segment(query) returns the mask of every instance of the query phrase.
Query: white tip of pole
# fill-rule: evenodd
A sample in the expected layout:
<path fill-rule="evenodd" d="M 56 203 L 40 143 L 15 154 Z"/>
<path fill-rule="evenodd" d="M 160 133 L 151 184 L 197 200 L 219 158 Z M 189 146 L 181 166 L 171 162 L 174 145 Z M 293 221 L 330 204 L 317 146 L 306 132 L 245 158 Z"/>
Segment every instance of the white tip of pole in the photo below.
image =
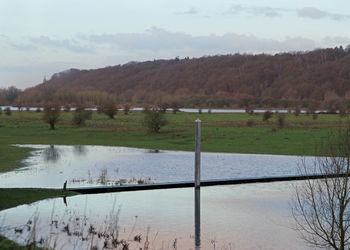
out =
<path fill-rule="evenodd" d="M 198 118 L 194 121 L 196 122 L 200 122 L 202 121 Z"/>

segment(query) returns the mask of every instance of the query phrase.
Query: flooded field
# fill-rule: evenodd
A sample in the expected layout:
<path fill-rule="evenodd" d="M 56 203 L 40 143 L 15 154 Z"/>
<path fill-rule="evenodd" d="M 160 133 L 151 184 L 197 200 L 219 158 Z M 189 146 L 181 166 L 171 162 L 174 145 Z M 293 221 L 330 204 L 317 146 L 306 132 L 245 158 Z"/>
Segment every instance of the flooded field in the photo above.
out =
<path fill-rule="evenodd" d="M 200 207 L 197 212 L 201 221 L 195 226 L 195 204 L 195 190 L 191 188 L 83 195 L 64 198 L 49 199 L 0 211 L 0 234 L 21 244 L 27 244 L 34 241 L 40 246 L 58 249 L 101 249 L 105 248 L 126 249 L 195 249 L 195 241 L 201 242 L 201 249 L 308 249 L 299 239 L 293 225 L 290 208 L 294 184 L 299 182 L 270 183 L 203 187 L 196 194 L 200 199 Z M 35 149 L 24 162 L 25 167 L 13 171 L 0 174 L 0 187 L 24 187 L 61 188 L 67 179 L 68 187 L 135 184 L 194 181 L 194 152 L 153 150 L 121 147 L 93 146 L 20 145 L 15 145 L 19 147 L 30 147 Z M 215 153 L 202 153 L 201 180 L 297 175 L 300 158 L 295 156 Z M 311 162 L 313 158 L 305 158 L 306 163 Z"/>
<path fill-rule="evenodd" d="M 123 245 L 128 245 L 129 249 L 145 249 L 145 245 L 152 249 L 194 249 L 195 236 L 194 219 L 194 190 L 190 188 L 181 189 L 145 191 L 88 195 L 68 196 L 66 205 L 62 198 L 43 200 L 30 205 L 23 205 L 0 212 L 0 218 L 1 234 L 20 243 L 25 243 L 30 239 L 34 238 L 44 246 L 53 246 L 59 249 L 84 249 L 97 245 L 101 250 L 104 245 L 111 246 L 116 243 L 121 250 Z M 201 249 L 308 249 L 303 242 L 299 241 L 296 233 L 293 229 L 293 220 L 290 215 L 289 203 L 295 182 L 283 183 L 249 184 L 245 185 L 206 187 L 201 188 L 201 212 L 200 235 Z"/>
<path fill-rule="evenodd" d="M 0 187 L 28 187 L 61 188 L 66 179 L 69 186 L 121 185 L 131 183 L 136 184 L 185 181 L 192 181 L 194 177 L 194 153 L 181 151 L 164 151 L 119 147 L 95 146 L 71 146 L 37 145 L 17 145 L 23 147 L 31 147 L 37 149 L 24 161 L 25 167 L 14 171 L 0 174 Z M 300 157 L 289 156 L 221 153 L 202 153 L 201 180 L 237 178 L 298 175 L 297 167 Z M 305 161 L 311 161 L 310 157 Z"/>

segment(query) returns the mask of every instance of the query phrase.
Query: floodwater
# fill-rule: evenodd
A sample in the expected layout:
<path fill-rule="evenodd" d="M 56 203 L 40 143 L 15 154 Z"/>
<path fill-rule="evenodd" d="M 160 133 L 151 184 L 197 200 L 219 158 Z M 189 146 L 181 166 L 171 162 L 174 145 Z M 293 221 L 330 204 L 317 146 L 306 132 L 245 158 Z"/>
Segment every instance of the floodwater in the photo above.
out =
<path fill-rule="evenodd" d="M 0 187 L 26 187 L 61 188 L 66 179 L 69 187 L 103 185 L 116 185 L 132 183 L 155 183 L 185 181 L 194 181 L 194 153 L 181 151 L 163 151 L 122 147 L 90 146 L 22 145 L 16 145 L 22 147 L 30 147 L 35 149 L 28 158 L 24 160 L 25 167 L 13 171 L 0 174 Z M 298 163 L 302 158 L 295 156 L 244 154 L 216 153 L 202 153 L 201 180 L 237 178 L 298 175 Z M 313 158 L 306 158 L 310 162 Z"/>
<path fill-rule="evenodd" d="M 195 239 L 200 240 L 202 249 L 308 249 L 293 230 L 293 220 L 290 215 L 289 203 L 293 192 L 292 185 L 298 182 L 273 183 L 202 187 L 200 192 L 201 198 L 201 212 L 200 233 L 195 237 L 194 214 L 194 188 L 99 194 L 68 197 L 65 205 L 62 198 L 50 199 L 37 202 L 30 205 L 23 205 L 0 212 L 0 233 L 5 236 L 20 243 L 24 243 L 34 238 L 39 242 L 41 238 L 43 246 L 54 246 L 58 249 L 87 249 L 94 245 L 102 249 L 103 245 L 121 244 L 129 244 L 129 249 L 145 249 L 146 244 L 151 249 L 195 249 Z"/>
<path fill-rule="evenodd" d="M 214 113 L 244 113 L 247 111 L 244 109 L 210 109 L 211 112 Z M 262 113 L 266 111 L 269 111 L 283 113 L 287 113 L 290 111 L 286 109 L 257 109 L 253 111 L 257 113 Z M 192 108 L 180 108 L 179 111 L 184 112 L 194 113 L 198 113 L 200 109 Z M 18 107 L 10 106 L 0 106 L 0 108 L 4 109 L 8 107 L 13 111 L 18 111 Z M 145 108 L 139 107 L 135 107 L 130 109 L 132 111 L 141 111 Z M 44 108 L 36 107 L 28 107 L 30 111 L 35 111 L 39 108 L 42 109 Z M 209 110 L 209 109 L 201 109 L 203 113 L 207 113 Z M 326 110 L 318 110 L 315 112 L 326 112 Z M 22 112 L 23 111 L 27 109 L 26 107 L 21 107 Z M 89 110 L 98 110 L 95 108 L 89 108 Z M 306 113 L 306 110 L 301 110 L 301 113 Z M 167 110 L 172 111 L 171 107 Z M 70 109 L 75 111 L 75 108 Z"/>

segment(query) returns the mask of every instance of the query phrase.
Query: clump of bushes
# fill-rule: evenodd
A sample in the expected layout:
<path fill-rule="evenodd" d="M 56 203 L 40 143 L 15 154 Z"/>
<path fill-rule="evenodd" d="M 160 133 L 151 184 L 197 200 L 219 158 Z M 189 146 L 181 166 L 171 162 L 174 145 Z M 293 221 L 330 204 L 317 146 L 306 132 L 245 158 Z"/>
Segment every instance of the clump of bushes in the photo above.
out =
<path fill-rule="evenodd" d="M 98 114 L 102 114 L 103 112 L 103 107 L 102 106 L 98 106 L 96 111 Z"/>
<path fill-rule="evenodd" d="M 164 102 L 160 104 L 159 107 L 161 112 L 166 113 L 167 109 L 169 108 L 169 104 L 166 102 Z"/>
<path fill-rule="evenodd" d="M 301 112 L 300 108 L 298 107 L 297 107 L 294 112 L 295 117 L 296 116 L 299 116 Z"/>
<path fill-rule="evenodd" d="M 315 112 L 312 116 L 313 120 L 316 120 L 318 118 L 318 114 L 316 113 Z"/>
<path fill-rule="evenodd" d="M 110 119 L 114 119 L 114 116 L 117 114 L 118 110 L 115 103 L 111 102 L 104 105 L 103 109 L 103 113 L 109 117 Z"/>
<path fill-rule="evenodd" d="M 124 111 L 124 115 L 128 115 L 130 112 L 130 105 L 126 104 L 124 106 L 123 113 Z"/>
<path fill-rule="evenodd" d="M 0 106 L 0 116 L 2 113 L 2 108 Z"/>
<path fill-rule="evenodd" d="M 55 124 L 59 121 L 60 117 L 60 113 L 61 109 L 58 105 L 48 105 L 44 107 L 44 109 L 43 118 L 42 118 L 44 122 L 49 124 L 50 125 L 50 129 L 53 130 L 55 129 Z"/>
<path fill-rule="evenodd" d="M 171 106 L 173 114 L 176 114 L 179 110 L 179 104 L 178 103 L 174 101 L 174 102 L 171 103 Z"/>
<path fill-rule="evenodd" d="M 5 115 L 9 116 L 12 115 L 12 112 L 10 108 L 8 107 L 7 106 L 4 110 Z"/>
<path fill-rule="evenodd" d="M 254 109 L 251 107 L 247 107 L 245 110 L 246 113 L 250 115 L 253 115 L 254 113 Z"/>
<path fill-rule="evenodd" d="M 273 112 L 269 111 L 265 111 L 263 115 L 263 121 L 267 121 L 273 116 Z"/>
<path fill-rule="evenodd" d="M 339 113 L 340 117 L 345 117 L 347 112 L 346 111 L 346 107 L 344 105 L 340 105 L 339 109 Z"/>
<path fill-rule="evenodd" d="M 64 105 L 63 111 L 65 112 L 69 112 L 71 109 L 72 108 L 68 105 L 66 105 L 65 107 Z"/>
<path fill-rule="evenodd" d="M 168 123 L 163 112 L 161 110 L 155 109 L 151 109 L 153 110 L 144 111 L 144 123 L 150 132 L 159 133 L 160 129 Z"/>
<path fill-rule="evenodd" d="M 79 126 L 84 126 L 86 120 L 90 120 L 92 117 L 92 112 L 91 110 L 87 110 L 83 107 L 79 107 L 74 111 L 72 121 L 74 125 Z"/>

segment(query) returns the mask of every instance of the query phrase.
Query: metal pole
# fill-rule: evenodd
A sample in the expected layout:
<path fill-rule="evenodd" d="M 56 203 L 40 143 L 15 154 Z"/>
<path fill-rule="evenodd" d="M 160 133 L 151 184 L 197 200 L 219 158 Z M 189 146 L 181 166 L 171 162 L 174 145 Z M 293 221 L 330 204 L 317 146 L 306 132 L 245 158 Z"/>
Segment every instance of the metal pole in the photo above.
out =
<path fill-rule="evenodd" d="M 200 249 L 201 240 L 200 239 L 200 176 L 201 154 L 200 148 L 201 134 L 201 122 L 198 118 L 195 122 L 196 122 L 195 129 L 195 249 L 198 250 Z"/>
<path fill-rule="evenodd" d="M 201 122 L 198 118 L 195 122 L 196 122 L 195 129 L 195 187 L 198 188 L 200 187 L 200 174 L 201 156 L 200 148 L 201 134 Z"/>

